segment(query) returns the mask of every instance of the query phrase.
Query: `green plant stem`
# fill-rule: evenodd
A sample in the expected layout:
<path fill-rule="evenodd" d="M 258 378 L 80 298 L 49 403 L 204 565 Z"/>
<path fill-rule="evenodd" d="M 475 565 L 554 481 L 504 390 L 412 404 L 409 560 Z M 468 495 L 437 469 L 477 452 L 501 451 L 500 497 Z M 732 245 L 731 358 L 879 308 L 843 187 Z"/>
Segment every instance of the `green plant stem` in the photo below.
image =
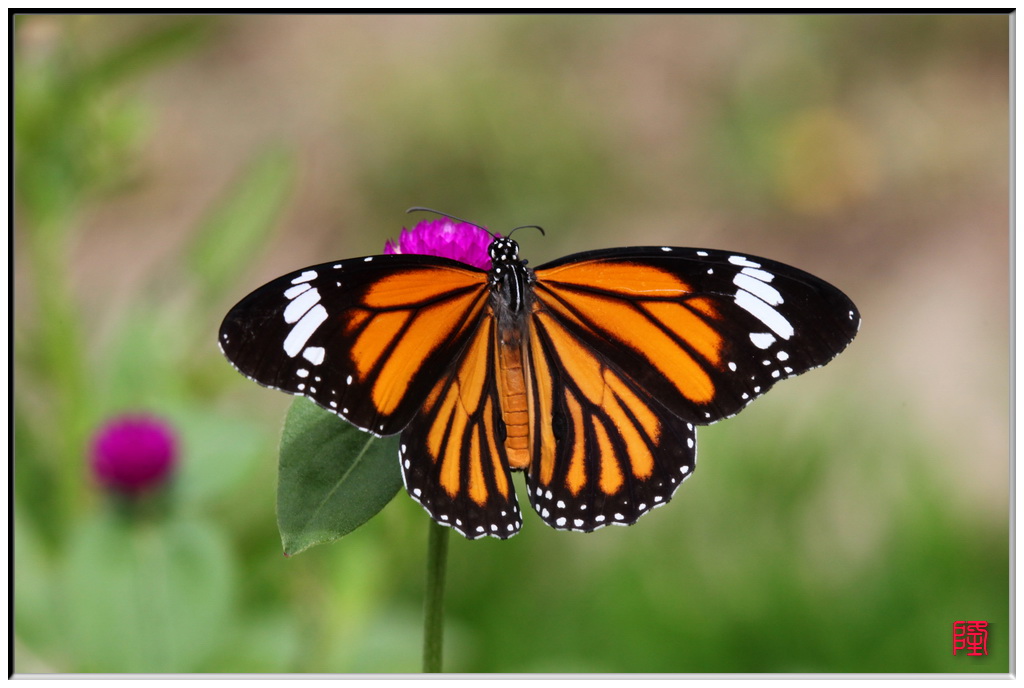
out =
<path fill-rule="evenodd" d="M 450 528 L 440 525 L 430 518 L 428 539 L 423 656 L 423 673 L 441 673 L 443 648 L 443 607 L 446 565 Z"/>
<path fill-rule="evenodd" d="M 66 251 L 70 220 L 58 210 L 41 213 L 37 223 L 24 234 L 33 269 L 33 290 L 38 306 L 39 327 L 28 346 L 39 358 L 39 368 L 49 379 L 43 381 L 51 384 L 50 423 L 62 429 L 48 440 L 52 442 L 53 470 L 57 477 L 55 507 L 63 512 L 57 521 L 62 527 L 72 523 L 83 504 L 85 493 L 83 486 L 85 446 L 92 416 L 82 352 L 85 348 L 82 341 L 75 298 L 66 278 L 70 271 Z"/>

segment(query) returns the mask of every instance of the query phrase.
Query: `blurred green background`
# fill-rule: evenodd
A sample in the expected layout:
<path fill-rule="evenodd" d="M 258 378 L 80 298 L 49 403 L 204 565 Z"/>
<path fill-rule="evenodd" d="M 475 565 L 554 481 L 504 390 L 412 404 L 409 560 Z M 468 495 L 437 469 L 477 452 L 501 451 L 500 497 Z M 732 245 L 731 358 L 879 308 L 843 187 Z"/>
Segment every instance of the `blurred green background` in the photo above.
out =
<path fill-rule="evenodd" d="M 445 668 L 457 672 L 1005 672 L 1009 671 L 1008 16 L 863 16 L 278 16 L 212 17 L 21 16 L 15 19 L 15 670 L 22 672 L 402 672 L 419 670 L 427 516 L 404 492 L 366 526 L 335 543 L 283 558 L 274 515 L 277 441 L 289 397 L 261 389 L 235 373 L 216 350 L 215 331 L 225 311 L 251 289 L 284 272 L 329 259 L 371 254 L 415 220 L 402 213 L 410 205 L 428 205 L 497 229 L 536 222 L 549 232 L 518 235 L 532 265 L 575 251 L 619 245 L 664 244 L 732 249 L 793 263 L 838 285 L 855 300 L 865 319 L 858 340 L 830 366 L 785 384 L 735 418 L 701 430 L 697 477 L 638 525 L 584 535 L 552 531 L 529 512 L 522 533 L 508 542 L 451 540 Z M 183 443 L 174 485 L 143 509 L 126 510 L 100 491 L 88 472 L 87 447 L 101 422 L 130 410 L 168 418 Z M 951 624 L 958 619 L 989 621 L 988 657 L 951 656 Z"/>

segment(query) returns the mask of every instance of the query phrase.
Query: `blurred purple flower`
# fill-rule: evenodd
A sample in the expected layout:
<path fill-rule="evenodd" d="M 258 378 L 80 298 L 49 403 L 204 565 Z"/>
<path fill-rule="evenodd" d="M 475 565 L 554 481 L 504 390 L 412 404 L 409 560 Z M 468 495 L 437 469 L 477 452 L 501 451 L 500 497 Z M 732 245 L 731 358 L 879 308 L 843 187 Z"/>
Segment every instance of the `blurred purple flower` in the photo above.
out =
<path fill-rule="evenodd" d="M 446 218 L 423 221 L 414 226 L 412 230 L 403 229 L 396 246 L 390 239 L 386 244 L 384 254 L 412 254 L 429 255 L 450 258 L 483 269 L 490 269 L 491 263 L 487 249 L 493 237 L 486 231 L 474 225 L 459 222 Z"/>
<path fill-rule="evenodd" d="M 91 450 L 91 466 L 94 475 L 101 484 L 113 492 L 134 496 L 162 485 L 167 481 L 177 462 L 177 440 L 170 426 L 165 422 L 155 417 L 143 415 L 125 415 L 113 418 L 100 428 L 93 439 Z"/>

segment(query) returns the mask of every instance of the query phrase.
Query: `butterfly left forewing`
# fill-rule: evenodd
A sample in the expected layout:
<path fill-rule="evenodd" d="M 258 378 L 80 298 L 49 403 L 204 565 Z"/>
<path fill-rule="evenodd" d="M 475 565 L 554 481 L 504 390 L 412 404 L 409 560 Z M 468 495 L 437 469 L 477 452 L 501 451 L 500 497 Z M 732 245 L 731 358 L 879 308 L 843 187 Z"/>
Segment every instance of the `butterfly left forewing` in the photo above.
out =
<path fill-rule="evenodd" d="M 278 278 L 249 294 L 230 310 L 221 326 L 218 340 L 223 353 L 241 373 L 263 385 L 308 398 L 359 427 L 379 435 L 395 434 L 407 425 L 435 383 L 438 369 L 446 369 L 462 350 L 471 333 L 470 326 L 486 308 L 487 278 L 484 272 L 447 259 L 412 255 L 390 255 L 345 260 L 309 267 Z"/>

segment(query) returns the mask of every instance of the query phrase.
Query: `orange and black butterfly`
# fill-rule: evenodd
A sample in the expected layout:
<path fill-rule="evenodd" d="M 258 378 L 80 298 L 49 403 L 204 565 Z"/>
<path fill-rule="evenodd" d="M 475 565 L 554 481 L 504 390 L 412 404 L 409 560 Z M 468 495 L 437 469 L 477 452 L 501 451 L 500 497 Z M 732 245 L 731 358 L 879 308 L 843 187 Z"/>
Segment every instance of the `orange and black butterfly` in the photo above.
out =
<path fill-rule="evenodd" d="M 401 434 L 398 458 L 407 491 L 437 521 L 472 539 L 487 535 L 506 539 L 519 531 L 522 521 L 510 471 L 524 469 L 532 507 L 553 528 L 589 532 L 609 524 L 631 525 L 649 510 L 667 503 L 695 467 L 696 427 L 732 416 L 779 381 L 827 363 L 852 341 L 861 321 L 855 305 L 839 289 L 803 271 L 768 259 L 719 250 L 665 247 L 614 248 L 574 254 L 532 269 L 519 256 L 516 241 L 495 235 L 489 246 L 489 271 L 446 258 L 417 255 L 378 255 L 319 264 L 275 279 L 244 298 L 225 317 L 218 336 L 221 349 L 237 370 L 263 385 L 308 398 L 356 426 L 379 436 Z"/>

